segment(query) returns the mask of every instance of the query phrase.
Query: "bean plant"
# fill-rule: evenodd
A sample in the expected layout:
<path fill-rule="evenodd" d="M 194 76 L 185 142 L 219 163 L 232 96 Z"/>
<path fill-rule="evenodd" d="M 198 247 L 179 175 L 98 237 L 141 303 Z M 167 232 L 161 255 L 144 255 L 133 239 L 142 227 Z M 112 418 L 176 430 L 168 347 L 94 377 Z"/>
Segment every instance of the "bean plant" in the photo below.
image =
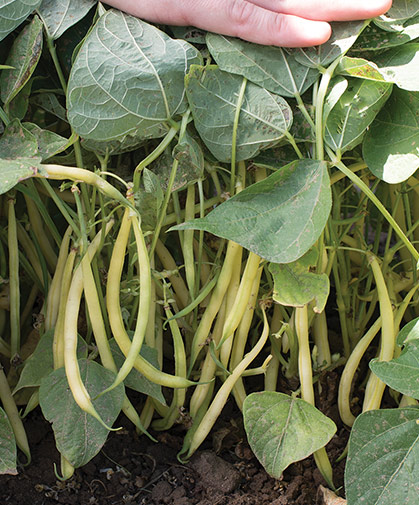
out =
<path fill-rule="evenodd" d="M 333 466 L 325 449 L 337 430 L 335 422 L 316 408 L 323 377 L 332 371 L 339 377 L 338 406 L 341 422 L 352 430 L 346 451 L 345 490 L 348 504 L 417 504 L 419 451 L 419 314 L 418 303 L 419 179 L 414 175 L 419 166 L 419 43 L 419 0 L 395 0 L 388 14 L 369 21 L 334 23 L 332 38 L 321 47 L 292 49 L 262 46 L 188 27 L 155 26 L 89 0 L 4 0 L 0 2 L 0 392 L 0 473 L 14 474 L 32 458 L 24 426 L 26 416 L 38 406 L 52 427 L 62 464 L 56 476 L 67 480 L 101 450 L 121 411 L 144 437 L 183 423 L 186 437 L 178 459 L 187 461 L 208 436 L 229 398 L 241 409 L 249 444 L 269 474 L 279 479 L 287 466 L 312 454 L 329 487 L 334 489 Z M 141 393 L 139 404 L 130 391 Z"/>

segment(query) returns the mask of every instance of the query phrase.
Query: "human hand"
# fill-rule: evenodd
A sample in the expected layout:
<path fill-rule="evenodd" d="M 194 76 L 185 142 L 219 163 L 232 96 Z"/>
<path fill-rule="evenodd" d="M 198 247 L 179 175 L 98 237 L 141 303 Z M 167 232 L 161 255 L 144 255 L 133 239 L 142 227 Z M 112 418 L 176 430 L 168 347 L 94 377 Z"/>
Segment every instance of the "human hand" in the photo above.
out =
<path fill-rule="evenodd" d="M 106 0 L 107 4 L 145 20 L 162 24 L 192 26 L 221 34 L 233 36 L 261 44 L 291 47 L 303 47 L 317 45 L 327 41 L 331 33 L 331 28 L 327 21 L 344 21 L 370 18 L 385 13 L 391 6 L 393 0 Z"/>

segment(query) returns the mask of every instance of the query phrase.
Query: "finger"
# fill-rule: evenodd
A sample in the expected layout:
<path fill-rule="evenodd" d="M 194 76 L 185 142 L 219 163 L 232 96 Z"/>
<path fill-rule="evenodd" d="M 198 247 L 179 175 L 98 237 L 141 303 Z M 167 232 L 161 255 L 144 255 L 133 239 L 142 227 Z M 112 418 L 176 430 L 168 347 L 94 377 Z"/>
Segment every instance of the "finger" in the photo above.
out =
<path fill-rule="evenodd" d="M 324 43 L 330 37 L 331 29 L 327 22 L 315 21 L 275 12 L 265 9 L 246 0 L 156 0 L 152 2 L 145 0 L 105 0 L 108 4 L 148 21 L 165 24 L 178 25 L 188 25 L 226 35 L 238 37 L 255 43 L 288 47 L 303 47 L 316 45 Z"/>
<path fill-rule="evenodd" d="M 248 0 L 252 3 L 265 9 L 280 13 L 300 16 L 311 20 L 334 21 L 343 21 L 373 18 L 386 12 L 391 8 L 392 0 L 289 0 Z"/>
<path fill-rule="evenodd" d="M 204 0 L 192 2 L 178 0 L 178 5 L 186 9 L 181 9 L 181 18 L 187 20 L 187 24 L 218 33 L 238 37 L 253 42 L 266 45 L 273 45 L 287 47 L 303 47 L 321 44 L 329 39 L 331 32 L 330 24 L 320 21 L 315 21 L 271 11 L 245 0 Z"/>

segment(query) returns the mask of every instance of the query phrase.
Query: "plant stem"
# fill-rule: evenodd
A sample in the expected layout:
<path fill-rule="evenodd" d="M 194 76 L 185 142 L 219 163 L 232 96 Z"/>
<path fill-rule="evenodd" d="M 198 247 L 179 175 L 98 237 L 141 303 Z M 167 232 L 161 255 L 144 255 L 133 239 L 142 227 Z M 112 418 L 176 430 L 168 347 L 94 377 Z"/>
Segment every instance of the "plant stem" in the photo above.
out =
<path fill-rule="evenodd" d="M 392 227 L 396 233 L 410 252 L 417 263 L 419 260 L 419 253 L 406 236 L 398 224 L 378 198 L 364 182 L 354 173 L 340 161 L 338 161 L 332 151 L 328 149 L 328 152 L 331 157 L 333 164 L 341 171 L 357 186 L 358 186 L 375 205 Z"/>

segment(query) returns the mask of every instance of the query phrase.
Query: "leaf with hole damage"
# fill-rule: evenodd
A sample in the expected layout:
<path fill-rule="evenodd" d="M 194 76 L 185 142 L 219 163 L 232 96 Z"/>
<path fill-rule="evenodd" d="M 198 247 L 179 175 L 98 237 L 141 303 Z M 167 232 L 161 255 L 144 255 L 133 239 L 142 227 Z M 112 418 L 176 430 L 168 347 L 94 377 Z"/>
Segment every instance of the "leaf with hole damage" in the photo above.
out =
<path fill-rule="evenodd" d="M 345 475 L 345 488 L 348 505 L 393 505 L 397 504 L 410 505 L 416 505 L 419 494 L 419 483 L 416 470 L 419 464 L 419 408 L 400 408 L 365 412 L 356 419 L 351 432 Z"/>
<path fill-rule="evenodd" d="M 253 452 L 266 470 L 273 477 L 279 479 L 286 468 L 292 463 L 302 460 L 327 444 L 331 439 L 336 431 L 335 423 L 306 401 L 280 393 L 264 391 L 259 393 L 253 393 L 247 396 L 243 406 L 244 424 L 248 440 Z"/>
<path fill-rule="evenodd" d="M 202 62 L 200 54 L 193 46 L 182 40 L 175 40 L 153 26 L 116 10 L 109 10 L 98 21 L 86 38 L 74 62 L 69 80 L 67 97 L 68 117 L 71 125 L 80 136 L 95 140 L 107 140 L 120 139 L 131 133 L 135 132 L 137 138 L 149 138 L 165 135 L 160 125 L 169 120 L 176 114 L 182 114 L 186 109 L 184 78 L 191 64 L 198 64 Z"/>
<path fill-rule="evenodd" d="M 187 96 L 194 120 L 195 126 L 201 138 L 213 155 L 220 161 L 227 162 L 231 160 L 233 143 L 233 134 L 239 95 L 243 84 L 243 78 L 223 71 L 214 65 L 206 67 L 194 65 L 186 78 Z M 256 155 L 261 149 L 270 147 L 282 139 L 291 126 L 292 120 L 292 112 L 285 99 L 249 82 L 247 82 L 240 110 L 237 129 L 236 152 L 237 161 L 248 159 Z"/>
<path fill-rule="evenodd" d="M 109 432 L 99 421 L 80 409 L 74 400 L 68 383 L 64 368 L 60 368 L 42 379 L 39 394 L 39 401 L 44 417 L 52 424 L 57 448 L 70 464 L 76 468 L 84 465 L 88 462 L 98 453 L 105 443 Z M 78 361 L 82 380 L 91 398 L 95 397 L 114 382 L 116 375 L 95 362 L 83 359 Z M 123 383 L 116 388 L 92 402 L 103 421 L 111 427 L 121 410 L 125 395 Z"/>
<path fill-rule="evenodd" d="M 370 127 L 364 138 L 363 147 L 363 156 L 369 168 L 374 175 L 388 183 L 393 184 L 403 182 L 416 172 L 419 167 L 419 92 L 409 92 L 395 88 L 391 97 Z"/>
<path fill-rule="evenodd" d="M 314 160 L 299 160 L 286 165 L 265 179 L 247 188 L 217 207 L 204 218 L 192 220 L 174 227 L 171 229 L 195 229 L 204 230 L 220 237 L 234 241 L 265 259 L 277 263 L 288 263 L 294 261 L 306 253 L 319 237 L 325 226 L 331 209 L 331 198 L 330 183 L 326 163 Z"/>

